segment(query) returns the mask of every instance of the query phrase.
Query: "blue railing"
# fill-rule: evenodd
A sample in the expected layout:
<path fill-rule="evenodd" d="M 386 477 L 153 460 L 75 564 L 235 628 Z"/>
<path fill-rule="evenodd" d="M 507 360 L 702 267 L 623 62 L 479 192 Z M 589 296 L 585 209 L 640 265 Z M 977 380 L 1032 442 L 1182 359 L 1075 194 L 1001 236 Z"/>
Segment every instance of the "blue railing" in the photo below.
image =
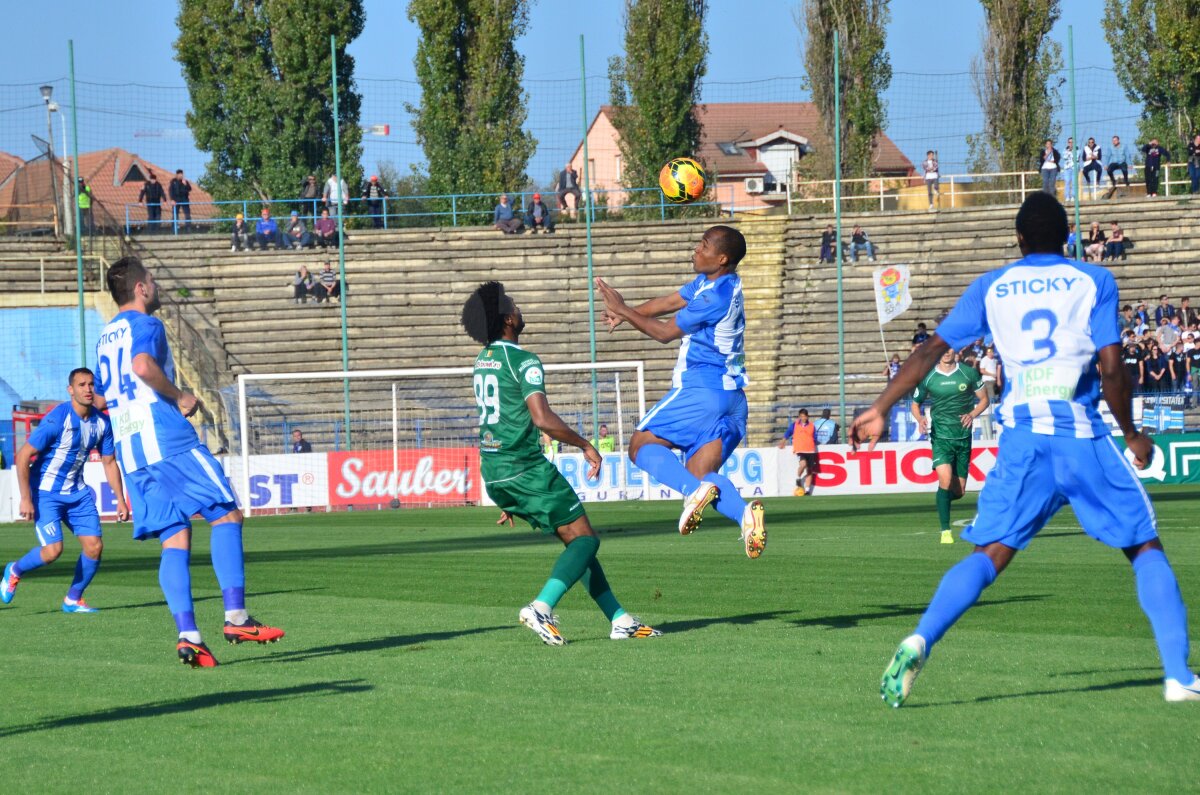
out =
<path fill-rule="evenodd" d="M 213 231 L 217 224 L 232 223 L 239 211 L 251 230 L 263 207 L 284 206 L 284 211 L 272 217 L 282 226 L 293 210 L 301 212 L 306 221 L 319 217 L 326 204 L 321 199 L 288 198 L 263 201 L 259 199 L 187 203 L 191 218 L 180 221 L 179 205 L 129 203 L 124 205 L 126 234 L 131 234 L 135 226 L 141 225 L 145 231 L 166 231 L 178 235 L 184 226 L 206 226 Z M 386 229 L 402 218 L 449 218 L 451 226 L 478 216 L 491 217 L 495 210 L 459 208 L 470 199 L 498 199 L 500 195 L 509 195 L 515 213 L 524 219 L 535 190 L 519 192 L 405 196 L 376 199 L 348 198 L 343 204 L 343 219 L 371 219 L 380 228 Z M 667 201 L 659 188 L 613 189 L 596 189 L 591 192 L 593 200 L 574 210 L 575 214 L 588 211 L 594 223 L 599 217 L 631 210 L 658 210 L 660 220 L 667 220 L 669 209 L 679 206 L 716 208 L 716 213 L 734 214 L 734 186 L 728 185 L 714 189 L 722 193 L 728 191 L 729 201 L 696 202 L 688 205 L 675 205 Z M 135 218 L 137 211 L 157 207 L 160 218 L 156 220 Z M 415 211 L 408 211 L 405 203 L 439 203 L 443 208 L 447 201 L 449 209 L 422 207 Z M 565 211 L 550 207 L 560 220 Z M 545 195 L 557 202 L 557 196 L 548 190 Z M 379 211 L 374 213 L 372 204 L 379 204 Z M 206 208 L 216 208 L 210 216 Z"/>

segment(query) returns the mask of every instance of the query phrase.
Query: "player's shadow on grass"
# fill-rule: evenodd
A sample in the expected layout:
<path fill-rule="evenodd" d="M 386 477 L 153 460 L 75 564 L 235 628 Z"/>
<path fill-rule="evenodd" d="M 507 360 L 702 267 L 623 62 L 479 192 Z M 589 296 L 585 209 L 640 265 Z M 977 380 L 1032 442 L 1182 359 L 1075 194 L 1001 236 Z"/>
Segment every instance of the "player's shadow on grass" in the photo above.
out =
<path fill-rule="evenodd" d="M 157 601 L 134 604 L 107 606 L 101 608 L 101 612 L 106 612 L 122 610 L 161 607 L 167 606 L 164 598 Z M 250 599 L 268 596 L 325 590 L 324 586 L 304 588 L 270 591 L 254 592 L 247 595 Z M 220 593 L 206 596 L 194 597 L 193 601 L 197 603 L 222 599 Z M 40 611 L 32 615 L 43 615 L 57 613 L 61 610 Z"/>
<path fill-rule="evenodd" d="M 366 692 L 373 690 L 374 686 L 362 679 L 327 681 L 289 687 L 227 691 L 164 701 L 157 701 L 112 708 L 95 712 L 64 716 L 10 727 L 0 727 L 0 738 L 66 728 L 189 713 L 205 709 L 233 704 L 258 703 L 271 703 L 299 698 L 320 697 Z"/>
<path fill-rule="evenodd" d="M 290 662 L 299 662 L 339 655 L 381 651 L 393 649 L 405 649 L 411 651 L 424 650 L 424 644 L 502 630 L 512 629 L 513 625 L 484 627 L 383 637 L 273 653 L 257 657 L 231 661 L 222 665 L 229 665 L 245 662 L 265 662 L 269 663 Z"/>
<path fill-rule="evenodd" d="M 731 616 L 704 618 L 676 621 L 655 624 L 656 628 L 661 630 L 665 634 L 671 634 L 696 630 L 718 625 L 731 625 L 738 626 L 749 625 L 764 621 L 776 620 L 789 615 L 794 615 L 797 611 L 792 610 L 767 611 Z"/>
<path fill-rule="evenodd" d="M 903 709 L 934 708 L 978 704 L 1015 699 L 1047 696 L 1066 695 L 1155 686 L 1162 687 L 1162 677 L 1119 680 L 1107 683 L 1074 688 L 1051 689 L 984 695 L 971 699 L 907 705 Z"/>
<path fill-rule="evenodd" d="M 927 606 L 925 603 L 918 605 L 879 605 L 874 611 L 861 613 L 788 620 L 797 627 L 823 627 L 829 629 L 848 629 L 858 627 L 861 622 L 916 616 L 923 614 Z M 1035 594 L 1031 595 L 1020 595 L 999 599 L 978 601 L 974 606 L 973 610 L 999 605 L 1042 600 L 1049 597 L 1044 594 Z"/>

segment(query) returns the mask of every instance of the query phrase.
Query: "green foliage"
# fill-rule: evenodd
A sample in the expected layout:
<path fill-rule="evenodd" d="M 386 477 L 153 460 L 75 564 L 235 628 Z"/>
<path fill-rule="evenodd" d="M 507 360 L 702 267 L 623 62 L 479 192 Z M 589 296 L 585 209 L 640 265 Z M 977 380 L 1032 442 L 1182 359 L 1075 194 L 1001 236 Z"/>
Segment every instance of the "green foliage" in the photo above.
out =
<path fill-rule="evenodd" d="M 391 161 L 382 161 L 377 163 L 376 172 L 380 178 L 380 182 L 389 193 L 388 212 L 392 214 L 404 214 L 403 217 L 389 217 L 388 226 L 398 228 L 436 226 L 444 221 L 431 213 L 438 211 L 434 201 L 423 197 L 429 196 L 428 177 L 418 165 L 411 165 L 408 173 L 402 174 Z"/>
<path fill-rule="evenodd" d="M 886 125 L 886 104 L 882 97 L 891 80 L 892 70 L 886 50 L 886 27 L 890 17 L 888 0 L 805 0 L 796 14 L 796 23 L 805 33 L 803 47 L 807 86 L 823 122 L 830 153 L 813 164 L 822 166 L 822 180 L 834 177 L 835 94 L 833 33 L 838 31 L 841 117 L 841 165 L 843 179 L 865 178 L 872 175 L 878 142 L 876 138 Z M 852 194 L 865 192 L 866 183 L 851 183 L 844 186 L 845 192 Z"/>
<path fill-rule="evenodd" d="M 1144 105 L 1139 127 L 1142 143 L 1156 136 L 1176 155 L 1180 154 L 1193 133 L 1200 125 L 1200 26 L 1196 21 L 1200 16 L 1200 3 L 1195 0 L 1106 0 L 1104 20 L 1105 35 L 1112 49 L 1116 74 L 1129 99 Z"/>
<path fill-rule="evenodd" d="M 264 200 L 296 197 L 302 178 L 310 173 L 327 176 L 334 172 L 335 150 L 329 35 L 337 35 L 338 100 L 341 129 L 342 176 L 351 187 L 361 182 L 360 98 L 353 86 L 354 59 L 346 53 L 346 46 L 362 32 L 365 20 L 362 0 L 181 0 L 175 49 L 192 101 L 186 120 L 200 149 L 213 155 L 200 182 L 218 200 L 242 199 L 255 195 Z"/>
<path fill-rule="evenodd" d="M 705 75 L 709 41 L 704 30 L 705 0 L 625 0 L 625 57 L 610 59 L 609 69 L 612 121 L 620 136 L 619 145 L 622 157 L 622 184 L 629 189 L 657 186 L 659 171 L 668 160 L 681 156 L 695 156 L 701 137 L 701 126 L 695 114 L 695 107 L 700 98 L 701 79 Z M 631 203 L 644 203 L 646 199 L 638 197 Z"/>
<path fill-rule="evenodd" d="M 527 94 L 521 87 L 525 59 L 516 51 L 515 42 L 528 27 L 528 0 L 410 0 L 407 16 L 422 30 L 414 65 L 422 91 L 421 106 L 406 106 L 414 117 L 413 126 L 428 161 L 428 191 L 435 194 L 495 193 L 522 189 L 527 184 L 526 167 L 536 147 L 536 139 L 523 128 L 527 115 Z M 459 200 L 459 210 L 490 210 L 496 203 L 493 197 Z"/>
<path fill-rule="evenodd" d="M 1061 131 L 1054 114 L 1061 105 L 1060 89 L 1063 85 L 1061 46 L 1047 37 L 1060 15 L 1060 0 L 980 0 L 986 14 L 980 53 L 972 63 L 972 76 L 985 119 L 985 131 L 967 138 L 973 171 L 1025 171 L 1035 168 L 1037 155 L 1046 138 L 1057 139 Z"/>

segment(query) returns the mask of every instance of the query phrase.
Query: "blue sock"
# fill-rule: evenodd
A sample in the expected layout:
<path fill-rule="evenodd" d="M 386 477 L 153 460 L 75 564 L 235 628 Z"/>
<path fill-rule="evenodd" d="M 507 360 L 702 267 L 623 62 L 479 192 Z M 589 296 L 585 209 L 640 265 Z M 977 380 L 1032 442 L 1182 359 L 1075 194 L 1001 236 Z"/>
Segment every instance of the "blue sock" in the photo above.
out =
<path fill-rule="evenodd" d="M 1188 665 L 1189 648 L 1186 609 L 1173 571 L 1162 550 L 1152 549 L 1139 554 L 1134 560 L 1133 565 L 1139 601 L 1151 624 L 1159 650 L 1165 675 L 1186 685 L 1194 681 L 1194 676 Z"/>
<path fill-rule="evenodd" d="M 703 479 L 717 486 L 720 491 L 719 495 L 714 505 L 718 512 L 740 525 L 747 504 L 731 481 L 720 473 L 708 473 Z"/>
<path fill-rule="evenodd" d="M 700 480 L 690 473 L 669 448 L 656 444 L 645 444 L 639 449 L 635 462 L 636 466 L 652 476 L 659 482 L 687 496 L 700 485 Z"/>
<path fill-rule="evenodd" d="M 211 560 L 218 582 L 221 587 L 225 611 L 245 609 L 244 591 L 245 585 L 244 559 L 242 539 L 242 523 L 225 522 L 213 526 L 211 536 Z"/>
<path fill-rule="evenodd" d="M 163 550 L 160 562 L 159 581 L 170 611 L 180 632 L 191 631 L 198 631 L 195 621 L 189 568 L 190 551 L 181 549 L 168 548 Z"/>
<path fill-rule="evenodd" d="M 77 562 L 74 578 L 66 597 L 73 601 L 78 601 L 94 577 L 100 565 L 100 559 L 93 559 L 81 554 Z"/>
<path fill-rule="evenodd" d="M 13 569 L 13 574 L 18 577 L 45 565 L 41 555 L 41 547 L 34 547 L 15 563 Z"/>
<path fill-rule="evenodd" d="M 914 632 L 925 639 L 927 652 L 977 600 L 985 588 L 997 578 L 997 572 L 990 558 L 985 553 L 977 552 L 968 556 L 946 572 L 934 596 Z"/>

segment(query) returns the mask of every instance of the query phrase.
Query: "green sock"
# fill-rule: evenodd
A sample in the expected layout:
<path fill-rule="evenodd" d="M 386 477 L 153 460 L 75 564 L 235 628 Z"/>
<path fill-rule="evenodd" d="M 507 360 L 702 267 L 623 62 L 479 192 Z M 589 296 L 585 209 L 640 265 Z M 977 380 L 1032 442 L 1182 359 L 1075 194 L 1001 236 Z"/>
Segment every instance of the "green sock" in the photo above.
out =
<path fill-rule="evenodd" d="M 608 619 L 612 621 L 626 613 L 613 594 L 602 567 L 598 559 L 593 558 L 582 577 L 583 582 L 589 593 Z"/>
<path fill-rule="evenodd" d="M 939 487 L 936 494 L 936 498 L 937 510 L 942 530 L 950 530 L 950 506 L 952 499 L 952 492 Z"/>
<path fill-rule="evenodd" d="M 596 536 L 581 536 L 570 542 L 559 556 L 553 568 L 549 579 L 535 600 L 554 607 L 571 587 L 582 577 L 595 557 L 600 543 Z"/>
<path fill-rule="evenodd" d="M 950 491 L 950 498 L 951 502 L 961 499 L 965 496 L 965 492 L 960 492 Z"/>

